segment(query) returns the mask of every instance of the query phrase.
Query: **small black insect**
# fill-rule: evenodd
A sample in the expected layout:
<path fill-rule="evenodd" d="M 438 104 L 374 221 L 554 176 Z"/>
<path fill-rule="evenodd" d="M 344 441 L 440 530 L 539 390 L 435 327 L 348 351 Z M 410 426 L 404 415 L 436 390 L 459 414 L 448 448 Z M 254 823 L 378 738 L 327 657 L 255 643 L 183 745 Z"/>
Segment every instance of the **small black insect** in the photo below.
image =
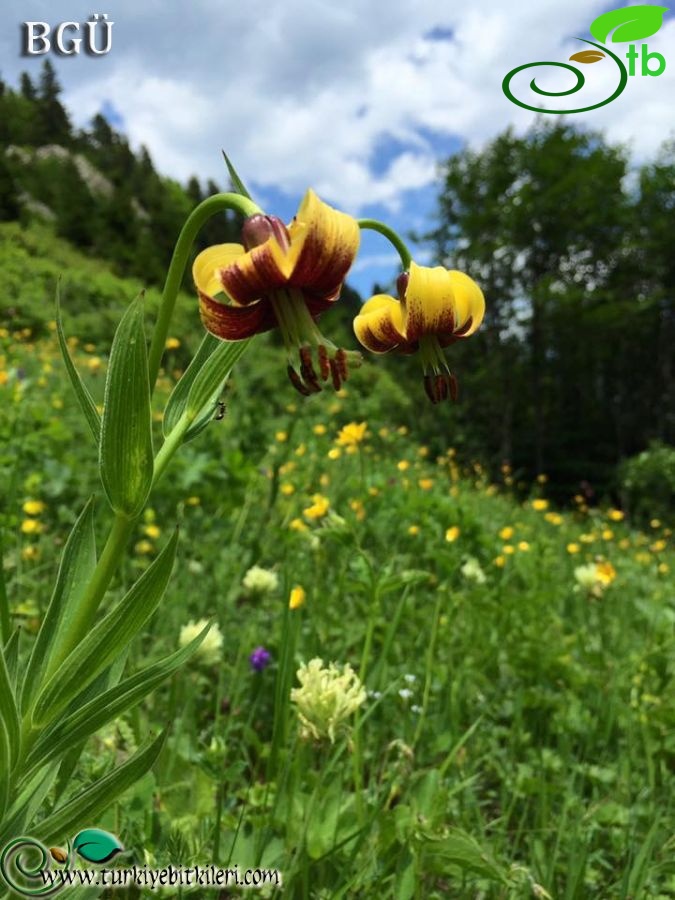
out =
<path fill-rule="evenodd" d="M 216 413 L 214 417 L 216 421 L 222 420 L 226 413 L 226 404 L 222 401 L 218 401 Z"/>

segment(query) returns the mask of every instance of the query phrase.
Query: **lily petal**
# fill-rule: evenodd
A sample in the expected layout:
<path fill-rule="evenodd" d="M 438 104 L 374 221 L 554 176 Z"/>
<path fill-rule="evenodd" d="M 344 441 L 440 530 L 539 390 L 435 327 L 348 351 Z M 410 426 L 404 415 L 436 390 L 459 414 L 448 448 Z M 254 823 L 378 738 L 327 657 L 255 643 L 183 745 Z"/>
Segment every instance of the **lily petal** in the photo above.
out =
<path fill-rule="evenodd" d="M 271 305 L 265 297 L 258 302 L 245 306 L 231 306 L 217 301 L 201 290 L 199 294 L 200 304 L 200 313 L 203 324 L 208 331 L 223 340 L 232 341 L 242 340 L 275 328 L 278 324 Z"/>
<path fill-rule="evenodd" d="M 436 335 L 453 334 L 456 322 L 456 312 L 452 282 L 449 271 L 440 266 L 432 268 L 422 267 L 413 262 L 410 264 L 409 279 L 405 293 L 404 308 L 404 325 L 406 337 L 410 340 L 418 340 L 422 335 L 432 334 Z"/>
<path fill-rule="evenodd" d="M 485 310 L 485 301 L 483 293 L 474 280 L 464 273 L 456 270 L 450 270 L 449 274 L 452 280 L 453 292 L 457 309 L 456 318 L 456 327 L 455 336 L 460 337 L 467 337 L 475 332 L 483 321 Z"/>
<path fill-rule="evenodd" d="M 403 327 L 403 312 L 400 303 L 391 296 L 383 294 L 378 294 L 369 299 L 362 307 L 353 324 L 355 334 L 360 343 L 369 350 L 376 353 L 385 353 L 407 343 Z"/>
<path fill-rule="evenodd" d="M 241 305 L 246 305 L 256 301 L 266 294 L 287 284 L 291 265 L 286 253 L 281 247 L 273 235 L 262 244 L 240 255 L 220 270 L 221 283 L 228 295 Z"/>
<path fill-rule="evenodd" d="M 199 253 L 194 262 L 192 269 L 193 281 L 199 292 L 212 296 L 223 291 L 223 285 L 219 274 L 219 270 L 230 265 L 237 259 L 246 253 L 245 249 L 241 244 L 227 243 L 212 246 Z"/>
<path fill-rule="evenodd" d="M 350 216 L 334 209 L 320 200 L 310 188 L 305 195 L 296 216 L 288 227 L 290 238 L 290 247 L 287 253 L 287 259 L 290 266 L 289 281 L 291 286 L 310 289 L 315 292 L 331 295 L 337 294 L 342 283 L 355 258 L 360 242 L 360 232 L 357 222 Z"/>

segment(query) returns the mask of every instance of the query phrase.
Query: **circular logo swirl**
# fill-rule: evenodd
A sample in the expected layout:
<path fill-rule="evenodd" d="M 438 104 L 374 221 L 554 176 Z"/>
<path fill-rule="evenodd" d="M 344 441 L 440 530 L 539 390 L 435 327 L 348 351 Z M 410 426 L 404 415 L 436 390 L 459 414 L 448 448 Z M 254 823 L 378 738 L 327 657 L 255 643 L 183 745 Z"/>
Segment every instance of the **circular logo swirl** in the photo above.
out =
<path fill-rule="evenodd" d="M 510 87 L 510 83 L 513 77 L 523 70 L 540 66 L 553 66 L 571 71 L 576 76 L 576 84 L 567 90 L 559 91 L 548 91 L 537 86 L 535 79 L 531 80 L 530 87 L 537 94 L 548 97 L 557 97 L 568 96 L 576 93 L 584 87 L 585 77 L 579 69 L 567 63 L 548 61 L 529 63 L 516 67 L 505 76 L 502 83 L 502 89 L 505 95 L 510 101 L 524 109 L 545 114 L 568 114 L 586 112 L 604 106 L 616 99 L 623 91 L 626 86 L 628 77 L 626 68 L 621 60 L 605 46 L 583 39 L 578 39 L 599 49 L 613 59 L 619 69 L 619 84 L 611 96 L 607 99 L 589 106 L 576 109 L 564 109 L 556 110 L 537 107 L 518 100 L 512 92 Z"/>
<path fill-rule="evenodd" d="M 19 837 L 9 842 L 5 847 L 0 858 L 0 872 L 8 886 L 20 895 L 34 897 L 43 897 L 53 895 L 62 889 L 64 885 L 57 879 L 52 882 L 44 878 L 42 873 L 50 870 L 52 857 L 50 851 L 38 840 L 28 837 Z"/>

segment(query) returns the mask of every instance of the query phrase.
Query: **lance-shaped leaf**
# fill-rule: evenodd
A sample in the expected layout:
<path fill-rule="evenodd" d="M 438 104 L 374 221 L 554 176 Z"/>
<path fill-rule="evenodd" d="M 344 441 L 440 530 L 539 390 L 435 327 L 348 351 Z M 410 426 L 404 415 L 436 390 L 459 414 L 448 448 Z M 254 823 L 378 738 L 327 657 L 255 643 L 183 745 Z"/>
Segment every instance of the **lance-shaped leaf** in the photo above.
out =
<path fill-rule="evenodd" d="M 37 692 L 44 675 L 53 665 L 54 660 L 63 659 L 71 648 L 68 643 L 69 627 L 96 566 L 96 554 L 93 513 L 93 500 L 90 500 L 73 527 L 63 552 L 53 594 L 32 651 L 25 675 L 22 694 L 22 708 L 26 711 Z"/>
<path fill-rule="evenodd" d="M 123 792 L 146 774 L 155 762 L 163 746 L 165 735 L 163 732 L 151 743 L 140 750 L 125 763 L 97 782 L 74 797 L 67 803 L 31 829 L 31 834 L 46 843 L 61 839 L 63 834 L 68 834 L 85 824 L 97 819 L 104 810 Z"/>
<path fill-rule="evenodd" d="M 32 717 L 34 726 L 41 727 L 53 719 L 75 698 L 126 648 L 158 606 L 165 591 L 173 566 L 178 536 L 176 532 L 158 556 L 115 608 L 99 622 L 71 653 L 53 674 L 37 698 Z"/>
<path fill-rule="evenodd" d="M 10 679 L 11 684 L 15 686 L 17 682 L 19 650 L 19 643 L 21 632 L 21 628 L 17 627 L 12 634 L 5 646 L 4 651 L 5 659 Z"/>
<path fill-rule="evenodd" d="M 225 161 L 231 181 L 236 193 L 238 193 L 252 200 L 251 196 L 226 153 L 225 151 L 221 151 Z"/>
<path fill-rule="evenodd" d="M 96 443 L 98 445 L 100 437 L 101 421 L 96 405 L 87 388 L 83 382 L 71 358 L 63 328 L 60 307 L 60 282 L 57 282 L 56 295 L 56 320 L 58 340 L 66 370 L 77 399 Z"/>
<path fill-rule="evenodd" d="M 8 840 L 16 836 L 26 830 L 26 824 L 32 822 L 35 815 L 42 805 L 54 782 L 58 768 L 57 763 L 42 769 L 35 775 L 29 778 L 22 784 L 19 794 L 2 820 L 0 827 L 0 847 L 4 846 Z"/>
<path fill-rule="evenodd" d="M 206 333 L 195 355 L 187 369 L 174 388 L 169 398 L 163 417 L 163 431 L 165 438 L 172 431 L 177 424 L 186 407 L 189 393 L 197 375 L 214 351 L 219 347 L 222 342 L 210 333 Z M 189 440 L 205 427 L 212 418 L 220 395 L 220 390 L 212 400 L 211 406 L 206 405 L 203 420 L 200 416 L 189 428 L 184 438 L 185 441 Z"/>
<path fill-rule="evenodd" d="M 597 62 L 606 57 L 605 54 L 598 50 L 583 50 L 574 54 L 569 57 L 570 61 L 573 61 L 585 64 L 589 64 Z"/>
<path fill-rule="evenodd" d="M 6 734 L 8 745 L 10 768 L 16 763 L 20 748 L 20 719 L 16 702 L 14 688 L 6 663 L 4 651 L 0 646 L 0 721 L 4 727 Z"/>
<path fill-rule="evenodd" d="M 204 628 L 189 644 L 167 657 L 126 679 L 83 705 L 73 713 L 58 721 L 54 727 L 45 731 L 30 753 L 26 761 L 27 768 L 37 765 L 41 766 L 58 757 L 91 735 L 144 698 L 157 686 L 176 671 L 196 651 L 208 632 L 210 625 Z"/>
<path fill-rule="evenodd" d="M 10 751 L 9 738 L 3 721 L 0 720 L 0 821 L 2 821 L 8 805 L 10 788 L 10 777 L 12 766 Z"/>
<path fill-rule="evenodd" d="M 150 392 L 146 339 L 143 327 L 143 299 L 140 295 L 127 309 L 116 332 L 111 351 L 106 382 L 100 444 L 100 472 L 105 492 L 113 509 L 131 518 L 139 514 L 145 503 L 151 487 L 153 471 L 153 459 Z"/>
<path fill-rule="evenodd" d="M 249 344 L 248 340 L 233 342 L 225 342 L 219 341 L 219 345 L 206 361 L 196 375 L 190 388 L 184 410 L 184 414 L 193 426 L 201 418 L 205 410 L 212 409 L 223 389 L 225 383 L 234 365 L 243 354 Z"/>
<path fill-rule="evenodd" d="M 663 15 L 669 8 L 649 5 L 635 5 L 609 11 L 596 18 L 592 23 L 589 30 L 592 36 L 604 44 L 612 31 L 612 43 L 640 41 L 658 32 L 662 24 Z"/>

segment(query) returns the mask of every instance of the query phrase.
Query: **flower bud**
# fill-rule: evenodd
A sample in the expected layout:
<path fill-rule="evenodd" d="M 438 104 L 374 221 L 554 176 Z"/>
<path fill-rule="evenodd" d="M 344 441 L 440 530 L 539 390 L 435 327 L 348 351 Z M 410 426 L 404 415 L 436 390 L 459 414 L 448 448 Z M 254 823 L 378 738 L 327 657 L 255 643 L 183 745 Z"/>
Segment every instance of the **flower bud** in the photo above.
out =
<path fill-rule="evenodd" d="M 275 216 L 270 216 L 262 214 L 256 214 L 245 219 L 242 229 L 242 242 L 247 251 L 265 243 L 270 237 L 274 237 L 281 248 L 287 250 L 290 245 L 290 238 L 286 227 L 282 220 Z"/>
<path fill-rule="evenodd" d="M 402 272 L 398 277 L 396 283 L 398 297 L 400 301 L 404 301 L 410 277 L 408 272 Z"/>

